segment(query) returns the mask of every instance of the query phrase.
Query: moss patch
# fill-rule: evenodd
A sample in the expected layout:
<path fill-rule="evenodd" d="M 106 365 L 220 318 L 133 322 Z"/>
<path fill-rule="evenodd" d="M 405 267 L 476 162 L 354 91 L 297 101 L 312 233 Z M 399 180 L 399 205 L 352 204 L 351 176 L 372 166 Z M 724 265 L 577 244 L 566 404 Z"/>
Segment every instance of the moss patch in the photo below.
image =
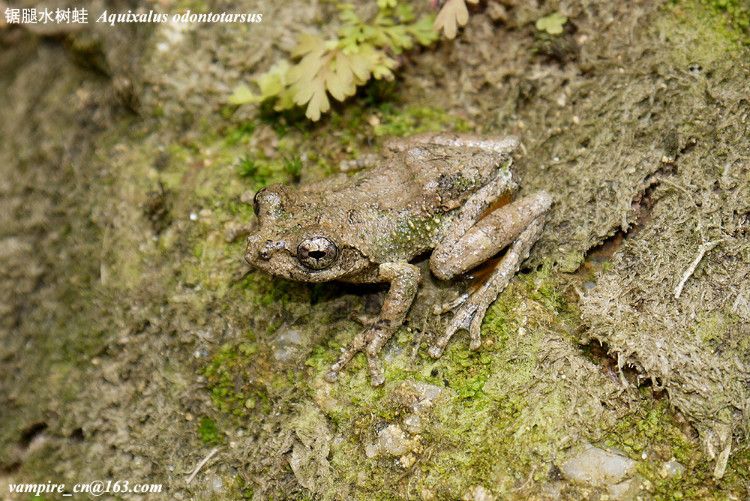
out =
<path fill-rule="evenodd" d="M 387 485 L 384 495 L 396 498 L 416 493 L 427 498 L 460 498 L 475 485 L 491 485 L 495 495 L 506 495 L 519 488 L 529 476 L 543 478 L 557 454 L 567 446 L 564 428 L 586 425 L 594 436 L 604 422 L 612 422 L 614 418 L 601 407 L 600 400 L 614 398 L 614 386 L 598 374 L 594 366 L 581 360 L 569 335 L 559 336 L 557 332 L 570 333 L 576 329 L 576 311 L 563 291 L 558 277 L 546 268 L 515 280 L 489 311 L 483 327 L 484 346 L 477 352 L 470 351 L 462 335 L 450 343 L 442 359 L 433 360 L 426 356 L 426 346 L 422 346 L 416 359 L 410 357 L 413 334 L 398 335 L 385 352 L 387 385 L 383 388 L 371 388 L 362 358 L 357 357 L 335 385 L 322 382 L 322 376 L 337 355 L 336 351 L 319 347 L 307 363 L 313 370 L 314 400 L 335 426 L 335 431 L 347 439 L 332 448 L 331 467 L 339 480 L 356 479 L 355 491 L 361 495 L 378 485 Z M 377 431 L 390 424 L 401 424 L 410 411 L 408 407 L 398 403 L 400 381 L 414 381 L 440 388 L 442 396 L 424 419 L 424 429 L 409 436 L 414 451 L 401 458 L 376 457 L 369 459 L 363 454 L 368 444 L 377 441 Z M 385 481 L 400 471 L 408 474 L 409 482 Z M 570 358 L 569 365 L 549 364 L 550 357 Z M 404 467 L 410 463 L 409 454 L 414 456 L 416 465 Z"/>
<path fill-rule="evenodd" d="M 222 436 L 215 422 L 207 417 L 202 417 L 199 422 L 198 433 L 200 440 L 207 445 L 216 445 L 222 442 Z"/>

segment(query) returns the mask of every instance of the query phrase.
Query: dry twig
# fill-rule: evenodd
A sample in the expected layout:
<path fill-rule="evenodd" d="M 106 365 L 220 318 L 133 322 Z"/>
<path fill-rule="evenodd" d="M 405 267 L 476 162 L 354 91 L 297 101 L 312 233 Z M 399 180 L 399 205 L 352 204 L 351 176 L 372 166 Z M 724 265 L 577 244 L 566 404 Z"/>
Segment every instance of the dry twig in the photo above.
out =
<path fill-rule="evenodd" d="M 721 240 L 715 241 L 705 242 L 701 244 L 697 255 L 690 265 L 683 274 L 681 280 L 675 288 L 674 293 L 675 299 L 679 299 L 685 284 L 695 271 L 697 267 L 707 252 L 711 250 L 722 241 Z"/>
<path fill-rule="evenodd" d="M 197 465 L 186 481 L 187 484 L 191 483 L 191 482 L 205 464 L 218 452 L 219 448 L 218 447 L 211 450 L 206 457 L 201 460 Z"/>

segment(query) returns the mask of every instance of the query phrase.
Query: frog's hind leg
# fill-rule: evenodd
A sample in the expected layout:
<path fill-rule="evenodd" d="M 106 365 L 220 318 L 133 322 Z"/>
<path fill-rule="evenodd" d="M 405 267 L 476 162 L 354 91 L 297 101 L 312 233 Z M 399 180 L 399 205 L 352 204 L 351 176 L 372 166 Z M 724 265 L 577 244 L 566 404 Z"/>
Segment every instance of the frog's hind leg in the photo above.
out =
<path fill-rule="evenodd" d="M 461 296 L 466 299 L 457 308 L 445 332 L 428 351 L 434 357 L 439 357 L 454 334 L 460 329 L 469 330 L 471 349 L 478 349 L 480 345 L 480 327 L 487 309 L 507 285 L 518 270 L 542 232 L 545 214 L 551 205 L 551 197 L 545 192 L 538 192 L 507 205 L 479 218 L 468 229 L 458 228 L 447 235 L 443 243 L 435 249 L 430 261 L 432 272 L 441 279 L 448 279 L 472 269 L 493 256 L 510 244 L 506 253 L 481 287 L 470 295 Z"/>

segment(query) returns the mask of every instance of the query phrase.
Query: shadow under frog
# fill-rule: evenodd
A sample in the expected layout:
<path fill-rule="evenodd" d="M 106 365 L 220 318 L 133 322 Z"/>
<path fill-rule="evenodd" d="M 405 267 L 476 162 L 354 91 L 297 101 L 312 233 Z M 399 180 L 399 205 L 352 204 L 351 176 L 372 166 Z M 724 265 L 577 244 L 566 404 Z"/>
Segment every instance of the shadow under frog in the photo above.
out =
<path fill-rule="evenodd" d="M 431 250 L 429 262 L 432 273 L 439 279 L 448 280 L 473 269 L 508 247 L 507 251 L 483 283 L 470 293 L 436 309 L 436 315 L 453 311 L 453 316 L 444 332 L 428 350 L 432 357 L 439 357 L 454 334 L 461 329 L 469 330 L 471 349 L 480 347 L 480 327 L 487 309 L 515 274 L 542 232 L 545 214 L 551 206 L 551 197 L 545 192 L 538 192 L 503 206 L 498 203 L 505 194 L 517 190 L 510 167 L 518 141 L 514 137 L 496 138 L 441 133 L 415 136 L 390 142 L 385 146 L 383 156 L 366 169 L 352 176 L 343 174 L 299 187 L 276 185 L 262 189 L 255 196 L 254 207 L 259 223 L 257 231 L 248 237 L 245 259 L 249 264 L 274 275 L 305 282 L 389 283 L 389 288 L 377 321 L 354 338 L 325 377 L 333 382 L 342 368 L 361 350 L 366 356 L 373 385 L 383 384 L 384 378 L 378 354 L 386 342 L 402 324 L 418 290 L 420 279 L 419 269 L 410 261 Z"/>

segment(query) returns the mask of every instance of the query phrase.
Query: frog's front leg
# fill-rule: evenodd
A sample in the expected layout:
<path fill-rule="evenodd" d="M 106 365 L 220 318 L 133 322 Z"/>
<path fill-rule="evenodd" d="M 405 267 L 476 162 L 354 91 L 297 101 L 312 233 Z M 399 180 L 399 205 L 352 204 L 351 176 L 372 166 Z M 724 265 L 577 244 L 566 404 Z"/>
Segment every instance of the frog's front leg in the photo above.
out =
<path fill-rule="evenodd" d="M 331 382 L 336 381 L 339 371 L 359 352 L 363 350 L 367 358 L 373 386 L 377 386 L 383 383 L 384 377 L 378 355 L 384 345 L 397 329 L 401 326 L 417 292 L 420 279 L 419 269 L 415 266 L 405 262 L 396 262 L 381 264 L 378 269 L 378 281 L 389 282 L 390 286 L 380 313 L 378 320 L 370 327 L 356 336 L 343 352 L 337 362 L 332 365 L 325 379 Z"/>
<path fill-rule="evenodd" d="M 493 256 L 509 244 L 509 248 L 485 282 L 458 307 L 445 332 L 428 351 L 433 357 L 438 358 L 452 337 L 458 330 L 465 329 L 469 331 L 472 350 L 480 347 L 480 327 L 487 309 L 507 285 L 529 254 L 531 248 L 541 235 L 544 223 L 544 216 L 551 206 L 551 197 L 545 192 L 538 192 L 500 208 L 486 215 L 482 214 L 472 218 L 473 225 L 468 228 L 465 220 L 456 225 L 455 230 L 448 233 L 443 241 L 432 254 L 430 264 L 433 273 L 440 278 L 447 279 L 471 269 Z"/>

